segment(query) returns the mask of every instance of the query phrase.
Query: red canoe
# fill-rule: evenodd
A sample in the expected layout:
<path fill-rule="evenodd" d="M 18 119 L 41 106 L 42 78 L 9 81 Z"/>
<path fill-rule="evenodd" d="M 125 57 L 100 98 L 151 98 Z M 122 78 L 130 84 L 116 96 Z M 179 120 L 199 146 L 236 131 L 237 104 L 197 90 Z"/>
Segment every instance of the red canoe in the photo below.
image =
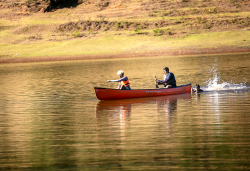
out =
<path fill-rule="evenodd" d="M 191 91 L 191 84 L 187 84 L 172 88 L 154 89 L 141 89 L 123 90 L 106 88 L 94 87 L 95 93 L 96 93 L 96 97 L 100 100 L 111 100 L 126 99 L 131 98 L 150 97 L 163 96 L 181 94 L 186 93 L 190 93 Z"/>

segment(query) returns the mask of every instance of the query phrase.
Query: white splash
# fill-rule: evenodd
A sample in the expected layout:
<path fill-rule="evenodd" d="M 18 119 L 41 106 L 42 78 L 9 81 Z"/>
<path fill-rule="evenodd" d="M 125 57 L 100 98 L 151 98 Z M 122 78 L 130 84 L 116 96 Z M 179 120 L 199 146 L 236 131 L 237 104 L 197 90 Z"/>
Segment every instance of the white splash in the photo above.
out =
<path fill-rule="evenodd" d="M 213 78 L 209 79 L 206 83 L 207 83 L 207 87 L 204 89 L 209 90 L 230 90 L 243 89 L 247 87 L 246 84 L 247 80 L 248 79 L 244 78 L 244 83 L 237 84 L 225 82 L 224 80 L 220 79 L 220 78 L 217 74 L 217 69 L 214 69 L 214 68 L 210 71 L 213 72 Z"/>

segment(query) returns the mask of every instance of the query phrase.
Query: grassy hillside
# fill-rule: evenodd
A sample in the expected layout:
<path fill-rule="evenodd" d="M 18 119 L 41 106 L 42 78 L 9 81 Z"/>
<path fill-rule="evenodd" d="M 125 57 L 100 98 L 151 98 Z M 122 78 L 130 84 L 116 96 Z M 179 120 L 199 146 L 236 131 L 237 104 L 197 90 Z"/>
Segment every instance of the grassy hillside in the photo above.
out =
<path fill-rule="evenodd" d="M 187 52 L 196 53 L 223 52 L 240 51 L 250 51 L 250 4 L 249 0 L 94 0 L 84 0 L 76 2 L 60 4 L 51 4 L 42 1 L 24 0 L 15 1 L 9 0 L 1 0 L 0 5 L 0 58 L 25 57 L 58 56 L 65 56 L 105 54 L 153 54 L 161 53 L 165 55 L 172 54 L 176 52 L 184 54 Z"/>

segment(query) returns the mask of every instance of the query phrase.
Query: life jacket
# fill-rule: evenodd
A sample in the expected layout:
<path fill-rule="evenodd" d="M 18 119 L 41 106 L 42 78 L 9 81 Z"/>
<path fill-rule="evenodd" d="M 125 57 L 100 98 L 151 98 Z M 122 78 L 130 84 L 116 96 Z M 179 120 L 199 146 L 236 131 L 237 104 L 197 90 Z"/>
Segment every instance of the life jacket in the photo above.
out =
<path fill-rule="evenodd" d="M 121 85 L 125 85 L 126 87 L 130 85 L 128 77 L 127 76 L 127 81 L 121 81 Z"/>

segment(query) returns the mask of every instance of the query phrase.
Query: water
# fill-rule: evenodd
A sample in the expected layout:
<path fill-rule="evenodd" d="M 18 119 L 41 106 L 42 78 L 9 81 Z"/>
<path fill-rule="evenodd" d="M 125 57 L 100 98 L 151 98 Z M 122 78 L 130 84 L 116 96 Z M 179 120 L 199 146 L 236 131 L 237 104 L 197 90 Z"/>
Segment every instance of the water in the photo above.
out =
<path fill-rule="evenodd" d="M 153 170 L 250 170 L 250 164 L 250 81 L 250 54 L 236 54 L 232 55 L 191 56 L 183 57 L 168 57 L 102 60 L 17 64 L 0 64 L 0 170 Z M 187 94 L 159 97 L 144 98 L 110 101 L 100 101 L 96 98 L 92 87 L 108 87 L 107 79 L 117 79 L 116 71 L 122 69 L 129 78 L 132 89 L 149 88 L 154 88 L 154 78 L 155 74 L 160 80 L 163 76 L 162 68 L 168 66 L 175 75 L 178 85 L 189 83 L 200 84 L 204 92 L 199 94 Z M 109 83 L 112 88 L 116 87 L 118 83 Z"/>

